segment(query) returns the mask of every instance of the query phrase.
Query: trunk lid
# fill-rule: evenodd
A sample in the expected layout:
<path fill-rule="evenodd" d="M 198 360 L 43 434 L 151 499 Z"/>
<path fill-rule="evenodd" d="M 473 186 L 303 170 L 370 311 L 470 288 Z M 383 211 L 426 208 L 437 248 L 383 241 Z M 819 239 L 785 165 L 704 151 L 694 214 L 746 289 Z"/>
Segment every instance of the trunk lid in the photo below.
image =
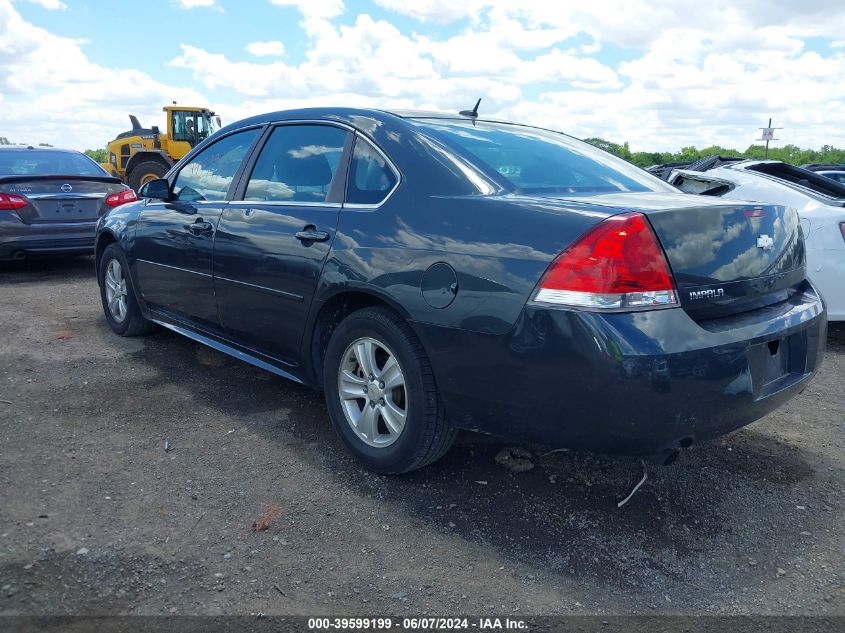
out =
<path fill-rule="evenodd" d="M 805 280 L 805 255 L 798 214 L 794 209 L 778 205 L 747 203 L 682 194 L 632 194 L 624 193 L 599 196 L 590 199 L 590 203 L 612 206 L 622 211 L 637 211 L 646 215 L 665 252 L 676 283 L 681 306 L 695 319 L 709 319 L 759 308 L 786 300 L 796 292 Z"/>
<path fill-rule="evenodd" d="M 94 221 L 109 208 L 104 203 L 105 197 L 111 193 L 121 191 L 126 188 L 118 179 L 109 177 L 73 176 L 13 176 L 0 178 L 0 192 L 21 195 L 27 198 L 30 204 L 18 210 L 18 214 L 26 224 L 90 222 Z"/>

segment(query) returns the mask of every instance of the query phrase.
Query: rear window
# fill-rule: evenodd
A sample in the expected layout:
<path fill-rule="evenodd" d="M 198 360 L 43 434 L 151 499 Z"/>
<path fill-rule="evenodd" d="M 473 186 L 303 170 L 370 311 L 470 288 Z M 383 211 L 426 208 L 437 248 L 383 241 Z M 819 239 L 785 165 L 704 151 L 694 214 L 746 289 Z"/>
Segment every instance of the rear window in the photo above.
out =
<path fill-rule="evenodd" d="M 562 134 L 540 129 L 516 125 L 452 120 L 418 119 L 418 124 L 426 134 L 455 148 L 477 166 L 507 180 L 517 191 L 525 193 L 562 193 L 570 195 L 621 192 L 676 191 L 655 177 L 626 162 L 587 144 Z"/>
<path fill-rule="evenodd" d="M 31 150 L 16 150 L 0 151 L 0 175 L 45 176 L 54 175 L 107 176 L 108 174 L 92 160 L 86 156 L 75 152 L 61 151 Z"/>

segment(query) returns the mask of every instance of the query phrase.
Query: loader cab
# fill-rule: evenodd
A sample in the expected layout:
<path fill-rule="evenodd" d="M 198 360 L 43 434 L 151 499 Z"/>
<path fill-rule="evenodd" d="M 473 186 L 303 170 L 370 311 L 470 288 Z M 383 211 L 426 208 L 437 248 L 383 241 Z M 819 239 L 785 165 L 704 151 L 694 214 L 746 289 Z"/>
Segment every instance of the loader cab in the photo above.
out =
<path fill-rule="evenodd" d="M 220 119 L 212 112 L 206 109 L 190 108 L 181 108 L 168 106 L 163 109 L 167 112 L 167 127 L 170 139 L 175 144 L 187 143 L 183 151 L 179 151 L 176 147 L 172 148 L 171 153 L 177 153 L 180 158 L 200 142 L 215 132 L 220 128 Z"/>

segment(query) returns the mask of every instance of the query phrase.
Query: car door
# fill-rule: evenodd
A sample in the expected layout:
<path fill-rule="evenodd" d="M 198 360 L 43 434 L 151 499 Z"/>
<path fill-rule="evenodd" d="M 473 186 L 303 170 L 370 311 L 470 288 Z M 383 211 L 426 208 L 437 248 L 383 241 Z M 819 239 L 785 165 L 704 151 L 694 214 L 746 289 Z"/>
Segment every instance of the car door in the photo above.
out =
<path fill-rule="evenodd" d="M 280 124 L 271 130 L 261 150 L 244 173 L 236 198 L 225 208 L 218 224 L 214 261 L 214 283 L 221 321 L 228 336 L 244 346 L 288 364 L 297 365 L 301 338 L 314 290 L 334 237 L 341 205 L 352 133 L 332 124 Z"/>
<path fill-rule="evenodd" d="M 173 199 L 169 201 L 149 200 L 140 215 L 135 236 L 135 248 L 139 286 L 144 301 L 152 308 L 210 331 L 219 331 L 220 327 L 212 277 L 213 267 L 214 236 L 219 218 L 226 205 L 226 200 L 247 155 L 260 136 L 261 128 L 253 128 L 229 135 L 210 145 L 187 162 L 172 180 Z"/>

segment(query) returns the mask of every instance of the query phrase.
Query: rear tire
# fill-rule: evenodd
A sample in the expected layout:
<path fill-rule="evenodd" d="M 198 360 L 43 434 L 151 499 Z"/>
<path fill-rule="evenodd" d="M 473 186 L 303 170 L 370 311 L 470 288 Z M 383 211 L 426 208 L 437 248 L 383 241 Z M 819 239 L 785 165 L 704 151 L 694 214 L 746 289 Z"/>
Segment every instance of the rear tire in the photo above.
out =
<path fill-rule="evenodd" d="M 324 365 L 324 388 L 327 406 L 333 427 L 348 449 L 370 470 L 385 474 L 398 474 L 421 468 L 437 460 L 450 448 L 456 433 L 446 420 L 438 395 L 432 368 L 421 343 L 409 326 L 388 308 L 374 307 L 356 311 L 343 320 L 334 331 L 327 348 Z M 370 420 L 371 432 L 363 431 L 365 418 Z M 360 363 L 358 357 L 373 359 Z"/>
<path fill-rule="evenodd" d="M 98 272 L 101 300 L 105 316 L 111 328 L 116 334 L 129 337 L 148 334 L 155 329 L 155 324 L 143 317 L 135 293 L 125 255 L 115 242 L 106 247 L 101 258 Z"/>
<path fill-rule="evenodd" d="M 142 185 L 151 180 L 163 177 L 167 172 L 169 167 L 158 161 L 145 161 L 134 166 L 131 172 L 128 176 L 128 184 L 137 193 Z"/>

